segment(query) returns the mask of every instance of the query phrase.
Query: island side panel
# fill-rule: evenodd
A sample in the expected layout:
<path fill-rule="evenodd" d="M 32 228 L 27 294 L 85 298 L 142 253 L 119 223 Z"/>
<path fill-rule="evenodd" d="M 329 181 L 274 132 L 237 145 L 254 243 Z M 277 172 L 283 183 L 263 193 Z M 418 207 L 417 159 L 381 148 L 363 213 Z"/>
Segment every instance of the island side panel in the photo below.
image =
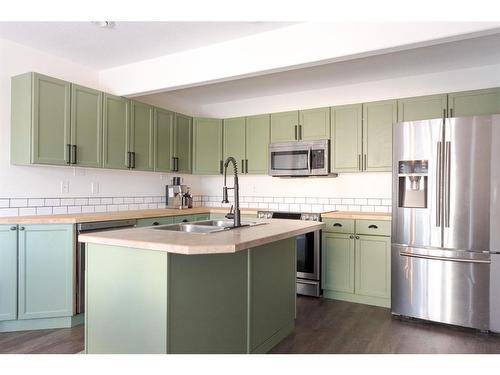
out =
<path fill-rule="evenodd" d="M 252 353 L 265 353 L 289 335 L 294 330 L 296 298 L 296 238 L 291 238 L 250 249 L 249 258 L 249 283 L 250 287 L 249 294 L 249 332 L 248 351 Z"/>
<path fill-rule="evenodd" d="M 85 331 L 86 353 L 167 353 L 166 343 L 168 258 L 167 253 L 140 249 L 104 245 L 88 244 L 86 254 L 86 294 Z"/>
<path fill-rule="evenodd" d="M 169 300 L 168 323 L 168 353 L 245 353 L 247 340 L 247 290 L 248 250 L 230 254 L 191 255 L 169 254 Z"/>

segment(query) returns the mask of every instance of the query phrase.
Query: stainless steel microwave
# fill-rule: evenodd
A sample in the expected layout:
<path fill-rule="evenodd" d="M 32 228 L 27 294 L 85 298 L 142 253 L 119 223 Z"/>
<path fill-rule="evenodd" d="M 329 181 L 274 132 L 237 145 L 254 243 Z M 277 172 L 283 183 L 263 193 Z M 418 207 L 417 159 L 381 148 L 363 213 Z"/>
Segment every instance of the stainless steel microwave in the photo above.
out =
<path fill-rule="evenodd" d="M 298 177 L 301 176 L 324 176 L 329 175 L 329 139 L 324 140 L 306 141 L 298 141 L 269 144 L 269 176 L 294 176 Z"/>

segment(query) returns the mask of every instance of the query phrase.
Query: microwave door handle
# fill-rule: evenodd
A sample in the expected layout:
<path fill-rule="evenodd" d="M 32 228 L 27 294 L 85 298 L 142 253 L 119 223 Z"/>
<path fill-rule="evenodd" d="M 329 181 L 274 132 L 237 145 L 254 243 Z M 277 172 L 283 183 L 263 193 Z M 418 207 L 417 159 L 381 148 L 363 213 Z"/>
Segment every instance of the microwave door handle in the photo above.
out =
<path fill-rule="evenodd" d="M 311 173 L 311 148 L 308 149 L 307 160 L 307 165 L 309 173 Z"/>

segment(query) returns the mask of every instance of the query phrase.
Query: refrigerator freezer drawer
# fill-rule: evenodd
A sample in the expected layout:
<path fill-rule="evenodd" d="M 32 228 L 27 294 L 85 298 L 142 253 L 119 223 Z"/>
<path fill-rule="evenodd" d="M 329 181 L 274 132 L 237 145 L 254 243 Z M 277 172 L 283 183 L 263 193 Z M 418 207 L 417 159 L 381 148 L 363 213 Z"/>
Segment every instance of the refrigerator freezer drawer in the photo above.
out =
<path fill-rule="evenodd" d="M 500 332 L 500 253 L 491 255 L 491 261 L 490 284 L 490 330 L 494 332 Z"/>
<path fill-rule="evenodd" d="M 409 248 L 392 245 L 392 310 L 394 314 L 449 324 L 485 330 L 489 330 L 489 299 L 490 267 L 489 254 L 476 253 L 442 250 L 436 250 Z"/>

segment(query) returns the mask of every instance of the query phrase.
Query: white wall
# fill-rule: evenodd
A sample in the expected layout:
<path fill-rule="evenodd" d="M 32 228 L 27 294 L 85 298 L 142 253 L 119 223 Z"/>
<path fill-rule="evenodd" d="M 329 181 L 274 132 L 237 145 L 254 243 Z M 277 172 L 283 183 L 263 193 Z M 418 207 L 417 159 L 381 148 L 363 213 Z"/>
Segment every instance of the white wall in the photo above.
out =
<path fill-rule="evenodd" d="M 10 103 L 11 91 L 10 77 L 19 74 L 31 71 L 35 71 L 90 87 L 99 89 L 98 73 L 88 68 L 9 41 L 0 39 L 0 198 L 27 197 L 85 197 L 91 195 L 91 182 L 99 182 L 99 193 L 95 196 L 123 196 L 162 195 L 168 178 L 164 175 L 151 173 L 60 167 L 22 166 L 10 166 Z M 63 195 L 60 191 L 60 181 L 69 181 L 69 193 Z M 197 181 L 192 182 L 187 175 L 188 182 L 196 187 Z"/>

